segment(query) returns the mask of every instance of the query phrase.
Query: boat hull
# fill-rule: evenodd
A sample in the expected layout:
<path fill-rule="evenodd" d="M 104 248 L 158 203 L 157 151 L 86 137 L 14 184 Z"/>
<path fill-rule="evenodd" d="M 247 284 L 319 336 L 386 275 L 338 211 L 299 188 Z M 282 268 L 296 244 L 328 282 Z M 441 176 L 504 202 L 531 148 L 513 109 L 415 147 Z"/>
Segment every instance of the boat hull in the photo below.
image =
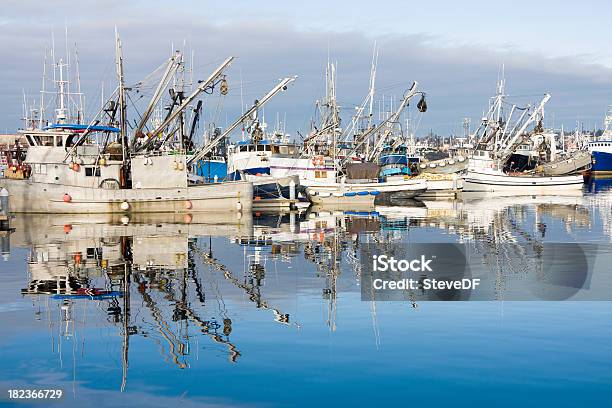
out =
<path fill-rule="evenodd" d="M 582 190 L 584 181 L 582 175 L 562 176 L 516 176 L 504 174 L 493 174 L 468 171 L 464 177 L 463 192 L 484 192 L 507 193 L 515 195 L 539 195 L 560 194 L 566 191 Z"/>
<path fill-rule="evenodd" d="M 586 151 L 578 151 L 571 156 L 571 157 L 558 160 L 551 163 L 546 163 L 540 167 L 536 168 L 536 172 L 547 176 L 553 176 L 574 174 L 582 170 L 588 169 L 591 165 L 592 161 L 591 154 Z M 609 160 L 610 170 L 612 174 L 612 155 L 611 154 Z"/>
<path fill-rule="evenodd" d="M 21 180 L 0 179 L 0 185 L 8 190 L 11 198 L 11 211 L 18 213 L 51 213 L 74 214 L 117 213 L 162 213 L 166 212 L 179 213 L 202 212 L 231 212 L 250 211 L 252 207 L 253 188 L 252 183 L 244 181 L 208 184 L 178 188 L 116 189 L 108 189 L 70 186 Z"/>
<path fill-rule="evenodd" d="M 410 179 L 408 180 L 401 180 L 379 183 L 334 183 L 317 186 L 311 186 L 306 188 L 306 194 L 311 203 L 323 205 L 357 205 L 361 206 L 366 205 L 373 205 L 377 196 L 389 196 L 401 198 L 411 198 L 423 193 L 427 190 L 427 183 L 423 180 L 418 180 Z"/>
<path fill-rule="evenodd" d="M 591 170 L 594 174 L 599 175 L 612 175 L 612 153 L 605 152 L 599 151 L 592 151 L 592 165 Z"/>

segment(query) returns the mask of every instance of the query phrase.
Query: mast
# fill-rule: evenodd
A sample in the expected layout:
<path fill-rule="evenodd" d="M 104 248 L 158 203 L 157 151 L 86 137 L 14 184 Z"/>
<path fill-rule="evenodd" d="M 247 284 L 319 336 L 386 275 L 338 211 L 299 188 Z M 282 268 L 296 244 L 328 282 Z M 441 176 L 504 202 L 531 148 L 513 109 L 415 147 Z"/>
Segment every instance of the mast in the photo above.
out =
<path fill-rule="evenodd" d="M 81 91 L 80 69 L 79 64 L 79 56 L 77 47 L 75 42 L 75 56 L 76 74 L 77 88 L 77 92 L 79 99 L 79 104 L 77 116 L 77 123 L 81 125 L 84 121 L 83 95 Z"/>
<path fill-rule="evenodd" d="M 65 99 L 65 93 L 66 91 L 65 86 L 68 82 L 63 79 L 63 68 L 68 65 L 63 63 L 63 59 L 60 58 L 58 65 L 59 71 L 59 80 L 56 82 L 59 87 L 59 107 L 56 111 L 56 119 L 57 123 L 62 124 L 66 124 L 67 115 Z"/>
<path fill-rule="evenodd" d="M 127 153 L 126 149 L 127 145 L 126 126 L 126 108 L 125 89 L 122 52 L 122 47 L 117 28 L 115 27 L 116 67 L 116 73 L 118 81 L 119 124 L 120 129 L 119 134 L 122 147 L 123 158 L 124 164 L 127 159 Z"/>
<path fill-rule="evenodd" d="M 124 264 L 124 294 L 123 298 L 124 302 L 123 313 L 123 332 L 122 355 L 122 373 L 121 392 L 124 392 L 127 382 L 129 346 L 129 339 L 130 329 L 129 325 L 130 315 L 130 269 L 126 261 Z"/>
<path fill-rule="evenodd" d="M 39 127 L 41 130 L 43 126 L 44 116 L 44 108 L 45 110 L 44 102 L 44 98 L 46 82 L 46 77 L 47 55 L 47 49 L 45 48 L 44 56 L 43 61 L 42 87 L 40 98 L 40 112 L 39 123 Z"/>
<path fill-rule="evenodd" d="M 377 65 L 378 57 L 378 50 L 375 42 L 374 49 L 373 53 L 371 70 L 369 92 L 369 98 L 368 121 L 368 128 L 370 128 L 372 124 L 373 106 L 374 97 L 375 91 L 375 86 Z"/>

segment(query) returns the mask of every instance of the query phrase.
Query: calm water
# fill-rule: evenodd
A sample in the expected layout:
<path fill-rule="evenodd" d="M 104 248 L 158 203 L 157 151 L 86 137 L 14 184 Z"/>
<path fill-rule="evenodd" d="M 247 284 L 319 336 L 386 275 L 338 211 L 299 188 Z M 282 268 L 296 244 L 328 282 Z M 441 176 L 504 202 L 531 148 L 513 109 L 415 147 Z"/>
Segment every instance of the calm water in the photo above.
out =
<path fill-rule="evenodd" d="M 604 184 L 580 197 L 554 198 L 469 198 L 452 202 L 412 202 L 406 207 L 379 207 L 375 213 L 348 213 L 317 210 L 294 215 L 216 216 L 165 216 L 127 219 L 99 217 L 21 216 L 15 220 L 6 262 L 0 261 L 0 391 L 0 404 L 22 406 L 28 403 L 7 401 L 7 388 L 62 388 L 65 396 L 57 405 L 80 406 L 96 401 L 96 406 L 342 406 L 379 406 L 383 404 L 425 406 L 468 404 L 475 406 L 589 406 L 607 403 L 612 387 L 612 302 L 611 252 L 612 228 L 612 194 Z M 369 302 L 360 300 L 360 248 L 367 244 L 386 245 L 411 242 L 463 244 L 484 287 L 468 301 L 436 302 L 419 295 L 407 302 Z M 531 263 L 540 245 L 555 242 L 590 244 L 589 271 L 577 284 L 545 279 Z M 515 248 L 524 248 L 521 256 L 507 257 Z M 518 294 L 526 301 L 508 301 Z"/>

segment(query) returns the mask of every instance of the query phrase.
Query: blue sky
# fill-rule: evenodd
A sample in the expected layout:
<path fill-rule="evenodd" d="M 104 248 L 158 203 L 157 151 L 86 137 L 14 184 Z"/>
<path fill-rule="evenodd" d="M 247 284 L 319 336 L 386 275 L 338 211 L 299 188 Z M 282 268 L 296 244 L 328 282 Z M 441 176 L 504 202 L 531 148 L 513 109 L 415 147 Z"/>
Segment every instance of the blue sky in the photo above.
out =
<path fill-rule="evenodd" d="M 400 96 L 413 80 L 419 80 L 421 89 L 428 93 L 430 110 L 419 121 L 418 135 L 433 130 L 441 134 L 460 133 L 462 117 L 470 117 L 476 124 L 494 90 L 500 66 L 505 65 L 509 94 L 523 96 L 521 102 L 535 102 L 545 92 L 553 94 L 547 108 L 547 124 L 573 128 L 578 120 L 588 128 L 600 126 L 606 106 L 612 103 L 612 48 L 608 44 L 611 32 L 605 17 L 612 14 L 612 5 L 602 1 L 586 1 L 563 5 L 550 1 L 517 1 L 510 3 L 475 1 L 468 2 L 438 1 L 421 2 L 361 1 L 257 2 L 163 1 L 92 1 L 60 0 L 48 3 L 8 0 L 0 18 L 0 53 L 11 56 L 1 67 L 0 131 L 12 131 L 20 125 L 23 92 L 38 98 L 44 48 L 49 45 L 52 31 L 62 43 L 64 28 L 68 27 L 70 42 L 78 42 L 81 59 L 81 75 L 91 115 L 99 104 L 102 81 L 109 90 L 112 84 L 113 32 L 116 24 L 122 36 L 128 82 L 136 82 L 160 65 L 172 49 L 184 43 L 195 52 L 196 77 L 204 77 L 214 64 L 230 54 L 238 57 L 230 72 L 231 89 L 220 125 L 232 120 L 240 109 L 239 84 L 242 76 L 245 103 L 265 93 L 281 77 L 298 74 L 299 78 L 290 90 L 270 103 L 266 109 L 267 118 L 287 115 L 287 130 L 291 133 L 307 131 L 315 100 L 324 93 L 323 70 L 329 54 L 338 64 L 338 96 L 347 120 L 354 106 L 360 103 L 367 91 L 370 59 L 374 41 L 380 46 L 378 81 L 378 97 Z"/>

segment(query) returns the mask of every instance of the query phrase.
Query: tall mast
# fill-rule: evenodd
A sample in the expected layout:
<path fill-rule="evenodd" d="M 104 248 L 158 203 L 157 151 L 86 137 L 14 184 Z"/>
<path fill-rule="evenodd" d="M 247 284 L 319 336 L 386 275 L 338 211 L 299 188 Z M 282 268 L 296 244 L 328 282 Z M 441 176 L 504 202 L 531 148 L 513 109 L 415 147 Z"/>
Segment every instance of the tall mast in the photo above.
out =
<path fill-rule="evenodd" d="M 59 71 L 59 79 L 57 83 L 59 87 L 59 107 L 56 111 L 56 122 L 62 124 L 66 123 L 67 116 L 65 98 L 66 89 L 65 88 L 66 82 L 63 77 L 64 67 L 67 65 L 63 63 L 63 59 L 60 58 L 58 65 Z"/>
<path fill-rule="evenodd" d="M 368 121 L 368 128 L 372 126 L 373 104 L 375 89 L 375 85 L 376 75 L 378 56 L 378 50 L 375 42 L 373 55 L 372 60 L 370 80 L 369 93 L 369 98 Z"/>
<path fill-rule="evenodd" d="M 119 111 L 120 116 L 119 119 L 119 126 L 120 130 L 119 134 L 121 139 L 124 163 L 126 160 L 126 149 L 127 145 L 126 140 L 126 111 L 125 88 L 124 80 L 123 63 L 121 42 L 116 27 L 115 28 L 116 50 L 116 73 L 118 81 Z"/>
<path fill-rule="evenodd" d="M 46 88 L 46 77 L 47 55 L 47 49 L 45 48 L 44 56 L 43 61 L 43 67 L 42 84 L 40 100 L 40 109 L 39 126 L 42 130 L 44 118 L 44 108 L 45 110 L 44 101 L 44 96 Z"/>
<path fill-rule="evenodd" d="M 70 66 L 71 62 L 70 57 L 70 52 L 68 46 L 68 29 L 66 24 L 65 29 L 65 45 L 66 67 L 66 72 L 65 91 L 66 95 L 70 95 Z M 66 116 L 67 120 L 72 120 L 69 116 L 70 112 L 70 104 L 68 104 L 66 108 L 67 110 Z"/>
<path fill-rule="evenodd" d="M 83 96 L 81 90 L 80 72 L 79 63 L 79 56 L 77 47 L 75 42 L 75 59 L 76 71 L 77 91 L 79 99 L 79 105 L 77 115 L 77 123 L 82 124 L 84 121 L 83 100 Z"/>

